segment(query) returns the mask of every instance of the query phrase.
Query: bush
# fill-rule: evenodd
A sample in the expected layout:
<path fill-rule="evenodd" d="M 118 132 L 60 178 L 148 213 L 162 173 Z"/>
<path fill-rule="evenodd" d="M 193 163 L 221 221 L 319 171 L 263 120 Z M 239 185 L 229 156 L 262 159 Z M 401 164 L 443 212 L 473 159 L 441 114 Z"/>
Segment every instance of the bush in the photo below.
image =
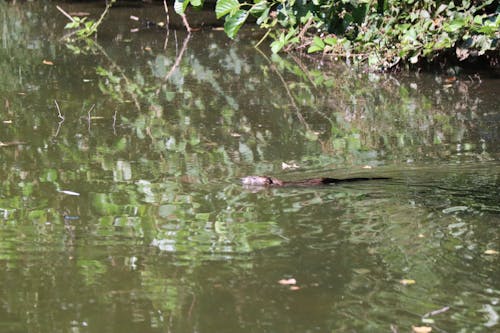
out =
<path fill-rule="evenodd" d="M 224 28 L 229 37 L 233 38 L 250 15 L 256 16 L 259 27 L 267 30 L 266 36 L 271 36 L 274 40 L 271 46 L 274 53 L 283 50 L 305 50 L 309 53 L 321 53 L 345 58 L 351 61 L 367 63 L 370 67 L 388 69 L 404 63 L 414 64 L 424 61 L 432 61 L 437 56 L 453 52 L 458 60 L 481 56 L 489 52 L 498 60 L 500 29 L 500 6 L 495 0 L 466 0 L 444 1 L 416 0 L 257 0 L 251 2 L 241 2 L 237 0 L 217 0 L 215 10 L 218 18 L 225 18 Z M 175 11 L 183 15 L 188 5 L 201 8 L 203 0 L 175 0 Z"/>

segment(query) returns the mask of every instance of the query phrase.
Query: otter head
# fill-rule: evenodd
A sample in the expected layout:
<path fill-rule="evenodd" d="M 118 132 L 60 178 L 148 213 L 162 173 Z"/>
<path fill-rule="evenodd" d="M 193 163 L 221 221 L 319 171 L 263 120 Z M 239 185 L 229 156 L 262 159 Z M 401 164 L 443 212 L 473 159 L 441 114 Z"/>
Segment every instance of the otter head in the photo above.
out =
<path fill-rule="evenodd" d="M 254 186 L 282 186 L 283 182 L 273 177 L 263 176 L 249 176 L 241 178 L 241 180 L 243 185 Z"/>

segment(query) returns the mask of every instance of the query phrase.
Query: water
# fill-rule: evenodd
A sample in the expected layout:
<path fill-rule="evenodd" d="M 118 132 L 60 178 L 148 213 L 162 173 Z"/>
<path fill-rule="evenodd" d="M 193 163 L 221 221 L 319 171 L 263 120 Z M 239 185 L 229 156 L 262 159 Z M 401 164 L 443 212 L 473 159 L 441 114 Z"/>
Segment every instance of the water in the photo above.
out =
<path fill-rule="evenodd" d="M 141 25 L 129 19 L 130 14 L 153 20 L 164 19 L 162 7 L 116 8 L 93 44 L 63 43 L 65 19 L 50 2 L 18 4 L 1 3 L 0 92 L 0 215 L 0 323 L 2 332 L 367 332 L 411 331 L 411 326 L 432 326 L 435 332 L 491 332 L 499 329 L 500 293 L 499 278 L 499 190 L 498 80 L 484 72 L 479 78 L 462 72 L 453 83 L 446 82 L 450 74 L 366 74 L 337 65 L 318 64 L 303 58 L 279 57 L 254 49 L 249 41 L 258 39 L 260 33 L 246 28 L 236 41 L 229 41 L 221 31 L 211 29 L 212 16 L 190 17 L 193 26 L 205 24 L 203 30 L 188 37 L 181 28 L 167 32 L 151 29 L 129 32 Z M 327 176 L 338 177 L 386 176 L 392 179 L 312 188 L 247 189 L 239 184 L 240 176 L 265 174 L 288 180 Z M 65 10 L 100 13 L 99 5 L 63 4 Z"/>

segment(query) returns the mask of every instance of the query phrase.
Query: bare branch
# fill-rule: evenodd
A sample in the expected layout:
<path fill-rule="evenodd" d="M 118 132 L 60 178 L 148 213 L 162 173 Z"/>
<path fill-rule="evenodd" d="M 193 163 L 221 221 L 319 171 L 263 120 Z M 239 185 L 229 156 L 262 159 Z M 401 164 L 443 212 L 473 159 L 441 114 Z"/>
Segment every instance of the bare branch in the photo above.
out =
<path fill-rule="evenodd" d="M 166 15 L 166 27 L 165 27 L 167 32 L 164 44 L 164 50 L 168 49 L 167 48 L 169 36 L 170 28 L 170 20 L 168 6 L 166 0 L 163 1 Z"/>
<path fill-rule="evenodd" d="M 58 113 L 58 117 L 64 121 L 65 118 L 62 114 L 59 106 L 56 100 L 54 100 Z"/>
<path fill-rule="evenodd" d="M 70 20 L 73 22 L 75 22 L 74 18 L 60 7 L 61 6 L 56 5 L 56 8 L 65 16 Z"/>
<path fill-rule="evenodd" d="M 90 133 L 91 123 L 91 113 L 95 106 L 95 104 L 93 104 L 87 112 L 88 114 L 88 130 Z"/>
<path fill-rule="evenodd" d="M 58 113 L 58 117 L 62 120 L 58 122 L 58 127 L 54 136 L 55 137 L 59 136 L 58 135 L 63 122 L 64 122 L 65 118 L 62 114 L 59 106 L 56 100 L 54 100 Z"/>
<path fill-rule="evenodd" d="M 193 31 L 189 24 L 189 23 L 185 14 L 183 14 L 181 15 L 183 22 L 184 26 L 185 26 L 187 31 L 189 32 L 187 33 L 191 33 Z"/>

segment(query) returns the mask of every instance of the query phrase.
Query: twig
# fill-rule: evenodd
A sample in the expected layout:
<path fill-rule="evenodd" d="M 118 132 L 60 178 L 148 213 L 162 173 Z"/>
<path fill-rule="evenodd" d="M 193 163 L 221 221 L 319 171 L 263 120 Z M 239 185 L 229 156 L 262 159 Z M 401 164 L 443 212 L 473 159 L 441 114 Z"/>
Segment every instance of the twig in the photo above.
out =
<path fill-rule="evenodd" d="M 65 16 L 70 20 L 73 22 L 75 22 L 74 18 L 60 7 L 59 5 L 56 5 L 56 8 Z"/>
<path fill-rule="evenodd" d="M 170 77 L 178 66 L 179 66 L 183 56 L 183 54 L 187 48 L 187 46 L 191 36 L 192 35 L 188 34 L 185 39 L 183 43 L 183 45 L 178 55 L 177 56 L 175 61 L 170 70 L 165 76 L 163 80 L 165 83 Z M 158 95 L 161 89 L 162 85 L 160 85 L 156 91 L 157 96 Z"/>
<path fill-rule="evenodd" d="M 58 117 L 63 120 L 64 122 L 65 118 L 61 113 L 61 111 L 59 106 L 56 100 L 54 100 L 58 113 Z"/>
<path fill-rule="evenodd" d="M 312 40 L 308 41 L 306 41 L 303 43 L 297 46 L 295 49 L 298 50 L 306 48 L 312 44 Z"/>
<path fill-rule="evenodd" d="M 106 2 L 106 7 L 105 9 L 96 23 L 93 24 L 92 27 L 93 32 L 97 32 L 97 29 L 102 22 L 109 11 L 113 4 L 116 0 L 112 0 L 108 2 Z"/>
<path fill-rule="evenodd" d="M 196 294 L 193 294 L 193 298 L 190 306 L 188 312 L 188 318 L 191 318 L 192 315 L 192 311 L 196 302 Z"/>
<path fill-rule="evenodd" d="M 155 140 L 151 132 L 151 126 L 150 128 L 149 126 L 145 128 L 146 133 L 150 138 L 152 143 L 156 142 L 155 141 Z"/>
<path fill-rule="evenodd" d="M 170 24 L 169 13 L 167 4 L 166 0 L 163 1 L 163 2 L 166 15 L 166 20 L 167 30 Z"/>
<path fill-rule="evenodd" d="M 166 50 L 168 45 L 169 35 L 169 30 L 167 27 L 167 32 L 164 43 L 163 50 Z"/>
<path fill-rule="evenodd" d="M 54 133 L 54 137 L 57 137 L 58 135 L 63 122 L 65 121 L 63 120 L 58 123 L 58 127 L 55 134 Z"/>
<path fill-rule="evenodd" d="M 93 104 L 87 112 L 88 114 L 88 130 L 90 133 L 91 121 L 91 113 L 95 106 L 95 104 Z"/>
<path fill-rule="evenodd" d="M 116 126 L 115 128 L 116 124 L 117 114 L 117 110 L 115 110 L 115 112 L 113 116 L 113 130 L 115 136 L 116 134 Z"/>
<path fill-rule="evenodd" d="M 443 313 L 449 310 L 451 308 L 448 306 L 446 306 L 442 308 L 437 310 L 432 311 L 427 313 L 422 316 L 424 318 L 430 317 L 435 315 Z"/>
<path fill-rule="evenodd" d="M 168 45 L 169 36 L 170 30 L 170 20 L 168 6 L 166 0 L 163 1 L 166 15 L 166 30 L 167 32 L 164 44 L 164 50 L 166 50 Z"/>
<path fill-rule="evenodd" d="M 265 40 L 270 33 L 271 31 L 271 29 L 268 29 L 266 33 L 264 35 L 257 43 L 254 47 L 257 48 L 259 47 L 261 43 Z"/>
<path fill-rule="evenodd" d="M 304 73 L 310 82 L 314 87 L 315 88 L 317 88 L 317 86 L 316 84 L 312 79 L 309 73 L 309 71 L 307 71 L 307 69 L 301 61 L 299 61 L 299 59 L 292 54 L 291 53 L 291 57 L 294 61 L 301 69 Z"/>
<path fill-rule="evenodd" d="M 304 26 L 301 30 L 298 36 L 299 41 L 302 40 L 303 37 L 305 33 L 306 33 L 310 26 L 312 22 L 313 18 L 313 16 L 311 16 L 308 20 Z"/>
<path fill-rule="evenodd" d="M 175 48 L 176 46 L 176 57 L 178 54 L 178 45 L 177 34 L 177 30 L 174 30 Z"/>
<path fill-rule="evenodd" d="M 65 118 L 62 114 L 59 106 L 56 100 L 54 100 L 58 113 L 58 117 L 62 120 L 58 122 L 58 127 L 54 136 L 55 137 L 59 136 L 58 135 L 63 122 L 64 122 Z"/>
<path fill-rule="evenodd" d="M 298 38 L 299 42 L 303 39 L 304 35 L 309 28 L 312 22 L 312 16 L 311 16 L 303 27 L 298 35 Z M 289 43 L 284 49 L 285 52 L 289 52 L 293 47 L 293 43 Z"/>
<path fill-rule="evenodd" d="M 15 140 L 17 141 L 3 142 L 0 141 L 0 147 L 3 147 L 14 146 L 27 144 L 25 143 L 27 142 L 19 141 Z"/>
<path fill-rule="evenodd" d="M 303 124 L 306 129 L 310 131 L 310 127 L 304 117 L 300 112 L 300 110 L 296 103 L 294 98 L 284 78 L 283 77 L 269 59 L 260 49 L 256 49 L 268 62 L 271 66 L 270 65 L 271 68 L 276 74 L 282 83 L 283 87 L 285 90 L 289 98 L 290 102 L 295 110 L 296 111 L 296 115 L 299 121 Z"/>
<path fill-rule="evenodd" d="M 165 39 L 163 47 L 163 50 L 166 50 L 168 45 L 169 35 L 169 29 L 167 29 L 167 33 Z"/>
<path fill-rule="evenodd" d="M 100 53 L 111 63 L 112 67 L 117 69 L 119 72 L 122 78 L 125 80 L 126 84 L 130 85 L 131 80 L 126 76 L 124 72 L 121 68 L 106 52 L 100 45 L 97 41 L 94 41 L 93 45 L 97 48 Z M 139 112 L 141 109 L 140 104 L 137 97 L 133 92 L 129 91 L 128 92 L 132 98 L 137 109 Z"/>
<path fill-rule="evenodd" d="M 90 29 L 85 33 L 85 37 L 88 37 L 98 31 L 97 30 L 97 29 L 100 25 L 108 13 L 113 4 L 116 0 L 112 0 L 108 2 L 106 2 L 106 6 L 105 9 L 97 21 L 97 22 L 93 23 Z M 60 6 L 56 5 L 56 8 L 65 16 L 74 23 L 77 21 L 69 14 L 60 7 Z"/>
<path fill-rule="evenodd" d="M 184 26 L 185 26 L 187 31 L 189 32 L 187 33 L 191 33 L 192 31 L 192 29 L 189 24 L 187 20 L 187 18 L 185 14 L 183 14 L 181 15 L 183 22 Z"/>

